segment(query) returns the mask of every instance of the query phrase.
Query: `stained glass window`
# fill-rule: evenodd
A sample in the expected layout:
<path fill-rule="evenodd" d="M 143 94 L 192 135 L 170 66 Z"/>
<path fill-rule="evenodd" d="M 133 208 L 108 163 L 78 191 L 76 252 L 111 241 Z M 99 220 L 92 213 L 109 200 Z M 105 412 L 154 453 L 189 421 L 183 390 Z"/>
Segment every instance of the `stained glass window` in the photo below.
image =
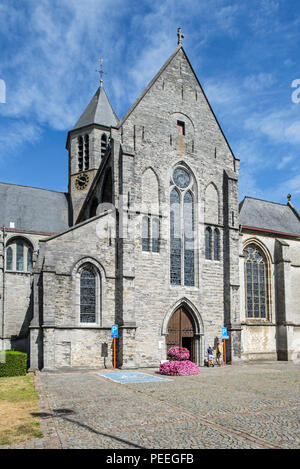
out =
<path fill-rule="evenodd" d="M 182 189 L 187 188 L 190 183 L 190 176 L 188 172 L 183 168 L 177 168 L 174 170 L 173 177 L 174 183 L 180 188 Z"/>
<path fill-rule="evenodd" d="M 192 179 L 190 173 L 182 167 L 177 167 L 173 173 L 173 180 L 176 186 L 171 190 L 170 199 L 170 236 L 171 240 L 170 245 L 170 270 L 171 284 L 176 285 L 195 286 L 195 255 L 194 246 L 195 240 L 194 236 L 195 226 L 194 201 L 193 189 L 189 189 Z"/>
<path fill-rule="evenodd" d="M 11 271 L 26 272 L 30 272 L 32 268 L 33 262 L 33 250 L 31 246 L 27 240 L 19 239 L 15 239 L 10 242 L 8 247 L 6 249 L 6 270 Z"/>
<path fill-rule="evenodd" d="M 266 293 L 267 289 L 266 284 L 267 280 L 266 275 L 266 269 L 267 265 L 264 256 L 254 244 L 248 246 L 244 249 L 243 254 L 245 261 L 245 277 L 246 299 L 246 310 L 248 318 L 266 318 L 267 314 L 267 297 Z"/>
<path fill-rule="evenodd" d="M 96 278 L 95 274 L 92 270 L 88 268 L 84 268 L 81 273 L 80 280 L 80 322 L 85 323 L 96 323 Z"/>
<path fill-rule="evenodd" d="M 170 203 L 171 207 L 170 214 L 170 242 L 171 254 L 170 263 L 171 285 L 181 285 L 181 226 L 180 195 L 177 189 L 173 189 L 170 196 Z"/>
<path fill-rule="evenodd" d="M 193 196 L 191 192 L 187 192 L 184 196 L 184 211 L 183 215 L 184 223 L 184 285 L 189 286 L 194 286 L 194 209 Z"/>
<path fill-rule="evenodd" d="M 6 252 L 6 269 L 8 270 L 12 270 L 13 268 L 13 251 L 11 247 L 8 247 L 7 251 Z"/>

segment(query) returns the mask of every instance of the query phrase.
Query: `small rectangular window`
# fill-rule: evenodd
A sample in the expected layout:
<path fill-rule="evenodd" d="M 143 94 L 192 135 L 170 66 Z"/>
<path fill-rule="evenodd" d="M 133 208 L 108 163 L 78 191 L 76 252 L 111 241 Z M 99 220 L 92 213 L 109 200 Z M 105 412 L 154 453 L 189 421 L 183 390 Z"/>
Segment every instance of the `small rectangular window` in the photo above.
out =
<path fill-rule="evenodd" d="M 181 121 L 177 121 L 177 125 L 178 135 L 185 135 L 185 123 Z"/>

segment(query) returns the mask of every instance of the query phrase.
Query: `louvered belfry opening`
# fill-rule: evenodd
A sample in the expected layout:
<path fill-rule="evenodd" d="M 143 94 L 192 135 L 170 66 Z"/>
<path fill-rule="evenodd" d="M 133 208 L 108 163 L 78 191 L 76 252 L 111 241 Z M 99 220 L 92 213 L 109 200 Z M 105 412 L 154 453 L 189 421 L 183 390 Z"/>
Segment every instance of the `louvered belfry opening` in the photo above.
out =
<path fill-rule="evenodd" d="M 180 307 L 175 311 L 170 320 L 168 326 L 168 333 L 166 341 L 167 345 L 167 352 L 171 346 L 177 346 L 186 347 L 190 352 L 190 360 L 195 361 L 194 333 L 194 329 L 192 320 L 188 312 L 182 307 Z"/>

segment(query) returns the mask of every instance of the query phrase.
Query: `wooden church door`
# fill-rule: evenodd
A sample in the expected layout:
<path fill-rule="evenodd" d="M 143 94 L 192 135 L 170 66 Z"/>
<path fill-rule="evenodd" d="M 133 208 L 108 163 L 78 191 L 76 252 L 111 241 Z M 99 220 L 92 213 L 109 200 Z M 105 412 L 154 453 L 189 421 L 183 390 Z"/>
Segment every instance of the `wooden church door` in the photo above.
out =
<path fill-rule="evenodd" d="M 190 352 L 190 360 L 194 362 L 194 330 L 192 322 L 190 317 L 183 308 L 179 308 L 172 316 L 169 322 L 168 327 L 168 333 L 166 342 L 167 344 L 167 350 L 173 346 L 179 346 L 187 348 Z"/>

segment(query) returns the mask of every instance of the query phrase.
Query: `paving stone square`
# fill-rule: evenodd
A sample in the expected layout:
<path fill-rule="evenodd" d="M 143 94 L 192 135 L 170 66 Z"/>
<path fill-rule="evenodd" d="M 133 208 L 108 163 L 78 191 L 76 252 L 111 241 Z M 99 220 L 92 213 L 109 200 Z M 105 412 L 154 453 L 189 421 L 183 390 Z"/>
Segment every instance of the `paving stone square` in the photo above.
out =
<path fill-rule="evenodd" d="M 43 373 L 36 374 L 35 380 L 40 399 L 43 439 L 16 445 L 19 448 L 39 448 L 136 449 L 259 449 L 300 448 L 300 365 L 287 362 L 275 362 L 271 363 L 240 364 L 213 369 L 201 368 L 199 375 L 184 377 L 180 376 L 153 382 L 118 383 L 107 378 L 104 370 Z M 137 372 L 149 374 L 154 377 L 160 377 L 156 369 L 144 369 Z"/>

